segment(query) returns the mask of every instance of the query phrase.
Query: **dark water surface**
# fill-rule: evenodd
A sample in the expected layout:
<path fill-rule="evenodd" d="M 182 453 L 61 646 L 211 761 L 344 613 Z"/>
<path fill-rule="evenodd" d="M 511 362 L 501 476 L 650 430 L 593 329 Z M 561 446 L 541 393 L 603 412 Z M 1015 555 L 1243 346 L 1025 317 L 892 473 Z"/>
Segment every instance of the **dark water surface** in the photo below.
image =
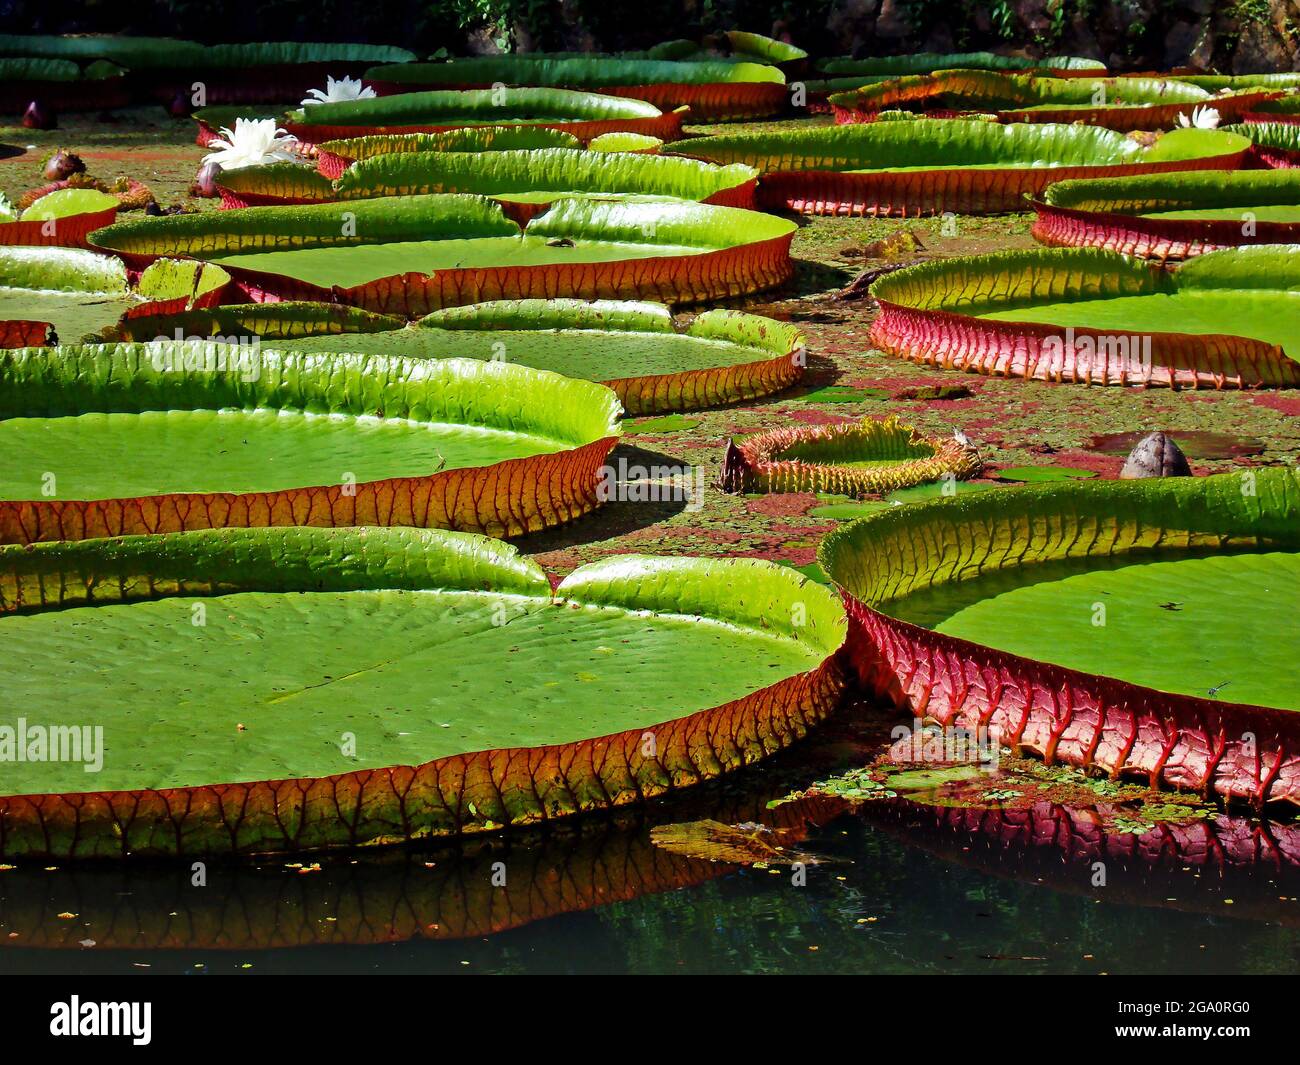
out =
<path fill-rule="evenodd" d="M 572 828 L 460 848 L 328 858 L 308 873 L 284 861 L 238 866 L 208 865 L 206 887 L 192 887 L 190 862 L 137 868 L 45 868 L 38 863 L 0 872 L 0 971 L 18 973 L 508 973 L 1293 973 L 1300 964 L 1300 877 L 1282 853 L 1297 838 L 1295 825 L 1224 816 L 1212 827 L 1158 837 L 1111 833 L 1100 888 L 1089 810 L 1040 807 L 1033 815 L 946 810 L 898 800 L 814 809 L 801 849 L 818 856 L 801 887 L 790 869 L 739 868 L 669 853 L 649 842 L 651 826 L 707 818 L 729 823 L 791 816 L 764 808 L 768 799 L 864 760 L 888 723 L 849 712 L 816 739 L 735 778 L 620 820 L 590 819 Z"/>

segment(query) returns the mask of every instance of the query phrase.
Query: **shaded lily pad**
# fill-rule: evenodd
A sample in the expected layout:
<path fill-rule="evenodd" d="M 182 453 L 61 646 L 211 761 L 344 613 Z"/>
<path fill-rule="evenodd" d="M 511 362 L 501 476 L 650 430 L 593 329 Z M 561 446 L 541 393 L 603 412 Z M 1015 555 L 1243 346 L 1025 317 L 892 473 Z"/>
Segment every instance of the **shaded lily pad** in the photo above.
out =
<path fill-rule="evenodd" d="M 372 68 L 366 78 L 388 92 L 443 88 L 478 89 L 495 85 L 548 87 L 616 95 L 644 100 L 666 111 L 689 106 L 693 121 L 765 117 L 784 108 L 788 93 L 783 72 L 771 65 L 744 61 L 708 60 L 682 62 L 631 56 L 553 56 L 525 54 L 466 58 L 435 64 L 402 64 Z"/>
<path fill-rule="evenodd" d="M 870 124 L 731 134 L 681 140 L 664 150 L 722 163 L 743 162 L 760 170 L 759 205 L 769 209 L 787 209 L 817 215 L 911 216 L 943 213 L 986 214 L 1024 210 L 1024 196 L 1040 194 L 1048 185 L 1067 179 L 1177 170 L 1236 170 L 1250 144 L 1245 138 L 1216 130 L 1185 129 L 1166 133 L 1147 148 L 1115 131 L 1080 125 L 1012 125 L 956 119 L 929 119 L 919 122 L 874 122 Z"/>
<path fill-rule="evenodd" d="M 290 113 L 283 123 L 288 132 L 309 144 L 340 139 L 386 134 L 431 133 L 470 127 L 511 125 L 547 127 L 569 133 L 585 141 L 607 132 L 638 132 L 667 141 L 680 138 L 684 112 L 663 112 L 654 104 L 640 99 L 555 88 L 521 88 L 506 87 L 458 91 L 409 92 L 369 99 L 320 104 Z"/>
<path fill-rule="evenodd" d="M 929 74 L 906 75 L 828 97 L 838 122 L 870 122 L 883 110 L 900 107 L 994 114 L 1000 122 L 1051 123 L 1079 122 L 1120 131 L 1168 129 L 1179 124 L 1180 117 L 1190 119 L 1197 107 L 1212 107 L 1227 121 L 1235 120 L 1277 93 L 1273 89 L 1256 86 L 1218 95 L 1184 80 L 1154 77 L 1057 77 L 970 69 L 948 69 Z"/>

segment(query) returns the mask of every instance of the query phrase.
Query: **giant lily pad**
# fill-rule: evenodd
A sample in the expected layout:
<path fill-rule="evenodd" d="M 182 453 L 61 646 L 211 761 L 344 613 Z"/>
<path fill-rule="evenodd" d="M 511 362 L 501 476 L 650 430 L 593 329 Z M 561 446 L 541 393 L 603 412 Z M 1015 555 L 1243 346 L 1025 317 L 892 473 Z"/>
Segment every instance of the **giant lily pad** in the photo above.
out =
<path fill-rule="evenodd" d="M 198 80 L 209 103 L 251 103 L 299 99 L 308 88 L 323 86 L 326 76 L 360 75 L 374 63 L 403 62 L 414 58 L 413 53 L 393 46 L 344 43 L 296 42 L 263 42 L 214 45 L 164 38 L 85 35 L 76 37 L 7 35 L 0 38 L 0 55 L 43 58 L 10 62 L 60 62 L 77 70 L 77 64 L 89 62 L 86 75 L 111 64 L 129 69 L 128 89 L 113 89 L 113 98 L 85 96 L 83 107 L 121 106 L 135 99 L 155 98 L 167 102 L 177 93 L 189 97 Z"/>
<path fill-rule="evenodd" d="M 431 358 L 459 357 L 520 364 L 606 384 L 617 394 L 627 415 L 643 415 L 694 409 L 758 398 L 789 386 L 802 374 L 805 362 L 804 337 L 794 326 L 729 310 L 710 310 L 696 317 L 685 331 L 676 331 L 670 311 L 660 305 L 628 302 L 527 299 L 486 303 L 437 311 L 408 327 L 402 320 L 337 305 L 286 303 L 223 307 L 168 318 L 126 321 L 117 332 L 122 339 L 147 340 L 157 335 L 222 338 L 257 335 L 268 345 L 303 352 L 353 352 Z"/>
<path fill-rule="evenodd" d="M 0 551 L 0 628 L 15 659 L 8 680 L 29 724 L 102 728 L 93 778 L 83 761 L 25 761 L 5 775 L 0 854 L 88 857 L 304 851 L 474 833 L 637 802 L 756 761 L 798 738 L 834 707 L 843 685 L 835 656 L 844 639 L 844 614 L 832 595 L 779 566 L 752 560 L 617 557 L 578 569 L 553 592 L 542 570 L 499 542 L 444 531 L 372 529 L 230 530 L 51 544 Z M 169 668 L 153 669 L 164 646 Z"/>
<path fill-rule="evenodd" d="M 365 76 L 381 92 L 408 92 L 414 89 L 481 89 L 498 85 L 576 89 L 646 101 L 666 111 L 688 105 L 693 120 L 704 121 L 764 117 L 778 112 L 786 103 L 787 91 L 784 74 L 774 66 L 750 62 L 721 60 L 684 62 L 618 56 L 551 57 L 543 55 L 513 55 L 463 59 L 443 63 L 382 66 L 369 70 Z"/>
<path fill-rule="evenodd" d="M 241 344 L 169 341 L 0 351 L 0 438 L 8 458 L 0 478 L 0 542 L 21 542 L 251 525 L 414 525 L 517 535 L 576 517 L 596 506 L 599 470 L 618 433 L 619 405 L 609 389 L 520 366 L 455 359 L 435 361 L 382 356 L 310 355 L 262 349 L 255 336 Z"/>
<path fill-rule="evenodd" d="M 223 265 L 250 294 L 294 299 L 339 301 L 385 313 L 420 315 L 439 308 L 492 299 L 563 295 L 587 298 L 648 297 L 668 302 L 689 302 L 743 294 L 782 283 L 793 270 L 788 253 L 794 223 L 739 209 L 683 203 L 614 203 L 563 199 L 521 229 L 490 200 L 468 195 L 428 195 L 291 207 L 263 207 L 117 223 L 92 235 L 92 243 L 139 265 L 159 255 L 186 255 Z"/>
<path fill-rule="evenodd" d="M 1038 215 L 1033 232 L 1044 244 L 1097 247 L 1152 259 L 1181 259 L 1223 248 L 1256 244 L 1287 244 L 1300 242 L 1300 171 L 1280 170 L 1259 172 L 1143 175 L 1088 181 L 1070 181 L 1050 186 L 1035 207 Z"/>
<path fill-rule="evenodd" d="M 422 133 L 357 137 L 323 142 L 316 145 L 316 163 L 321 173 L 332 180 L 339 177 L 352 162 L 373 158 L 380 155 L 439 151 L 472 152 L 537 149 L 555 147 L 572 148 L 581 147 L 581 141 L 572 133 L 544 126 L 524 125 L 487 125 L 448 130 L 438 133 Z M 614 133 L 600 136 L 640 135 Z"/>
<path fill-rule="evenodd" d="M 975 449 L 955 439 L 931 440 L 892 417 L 881 419 L 865 419 L 860 423 L 794 427 L 763 432 L 728 444 L 720 479 L 721 487 L 730 492 L 821 492 L 859 498 L 943 480 L 952 482 L 977 475 L 983 466 Z"/>
<path fill-rule="evenodd" d="M 1218 131 L 1180 130 L 1165 134 L 1148 148 L 1113 131 L 1082 126 L 1003 125 L 975 120 L 933 120 L 727 135 L 683 140 L 671 146 L 672 152 L 724 163 L 743 162 L 760 169 L 759 203 L 768 208 L 788 208 L 810 214 L 911 216 L 946 212 L 982 214 L 1022 210 L 1025 194 L 1038 195 L 1051 182 L 1077 178 L 1197 169 L 1237 169 L 1249 144 L 1244 138 Z"/>
<path fill-rule="evenodd" d="M 0 221 L 0 245 L 12 245 L 85 248 L 87 234 L 114 222 L 120 203 L 119 198 L 93 188 L 62 188 L 39 197 L 16 220 Z"/>
<path fill-rule="evenodd" d="M 1042 69 L 1079 72 L 1090 75 L 1105 71 L 1104 65 L 1098 61 L 1076 57 L 1056 56 L 1036 60 L 1025 57 L 1001 55 L 987 52 L 961 53 L 934 53 L 921 52 L 901 55 L 863 58 L 838 57 L 821 61 L 817 69 L 824 74 L 841 76 L 896 77 L 907 75 L 933 74 L 938 71 L 965 70 L 988 70 L 992 71 Z"/>
<path fill-rule="evenodd" d="M 215 303 L 221 297 L 230 276 L 216 266 L 160 260 L 144 271 L 133 288 L 129 281 L 122 260 L 80 249 L 28 247 L 0 247 L 0 323 L 25 323 L 42 327 L 13 334 L 31 343 L 43 343 L 51 328 L 57 338 L 72 341 L 95 335 L 114 324 L 123 316 L 178 312 Z"/>
<path fill-rule="evenodd" d="M 1269 469 L 1212 477 L 1040 485 L 895 508 L 838 528 L 824 540 L 818 558 L 847 596 L 860 676 L 869 689 L 949 726 L 988 728 L 997 742 L 1065 762 L 1255 801 L 1300 801 L 1300 699 L 1291 666 L 1295 643 L 1288 621 L 1300 605 L 1300 472 Z"/>
<path fill-rule="evenodd" d="M 337 198 L 334 183 L 315 168 L 296 162 L 278 162 L 221 171 L 216 187 L 221 197 L 223 210 L 254 206 L 297 205 L 334 202 Z"/>
<path fill-rule="evenodd" d="M 1300 93 L 1292 93 L 1279 96 L 1261 102 L 1255 111 L 1245 114 L 1241 119 L 1246 123 L 1263 123 L 1300 124 Z"/>
<path fill-rule="evenodd" d="M 287 131 L 307 143 L 386 134 L 432 133 L 484 126 L 537 126 L 568 132 L 585 141 L 603 133 L 619 131 L 644 133 L 666 141 L 679 139 L 684 111 L 664 112 L 646 101 L 556 88 L 499 88 L 482 90 L 413 92 L 373 99 L 318 104 L 290 114 L 284 124 Z"/>
<path fill-rule="evenodd" d="M 1300 167 L 1300 124 L 1280 122 L 1251 122 L 1224 127 L 1226 130 L 1246 137 L 1253 143 L 1248 156 L 1256 165 L 1274 169 L 1291 169 Z"/>
<path fill-rule="evenodd" d="M 460 192 L 479 194 L 501 201 L 512 218 L 524 223 L 557 199 L 588 195 L 606 199 L 683 199 L 740 207 L 753 207 L 756 171 L 739 163 L 724 167 L 704 162 L 664 156 L 587 151 L 571 148 L 545 148 L 533 150 L 478 152 L 427 152 L 379 155 L 353 164 L 332 184 L 318 172 L 288 163 L 242 169 L 223 174 L 220 180 L 224 206 L 237 206 L 364 199 L 386 196 Z"/>
<path fill-rule="evenodd" d="M 1214 74 L 1210 75 L 1202 75 L 1174 74 L 1168 76 L 1174 79 L 1189 83 L 1212 92 L 1260 88 L 1283 91 L 1300 89 L 1300 73 L 1294 72 L 1229 75 Z"/>
<path fill-rule="evenodd" d="M 126 106 L 130 100 L 121 68 L 109 63 L 94 63 L 83 69 L 70 60 L 54 58 L 0 58 L 0 113 L 20 113 L 35 99 L 48 108 L 68 111 L 95 110 Z"/>
<path fill-rule="evenodd" d="M 1068 123 L 1078 121 L 1119 131 L 1166 129 L 1178 123 L 1180 117 L 1190 119 L 1197 108 L 1210 106 L 1225 120 L 1235 120 L 1278 93 L 1270 89 L 1247 90 L 1227 95 L 1215 95 L 1191 83 L 1163 78 L 1055 78 L 972 70 L 944 70 L 933 74 L 900 77 L 828 97 L 838 122 L 872 122 L 881 111 L 906 106 L 948 112 L 993 112 L 1001 122 Z"/>
<path fill-rule="evenodd" d="M 872 325 L 871 341 L 886 352 L 921 363 L 995 375 L 1098 384 L 1132 384 L 1226 388 L 1300 385 L 1300 274 L 1294 245 L 1223 250 L 1196 257 L 1175 271 L 1097 249 L 1042 249 L 926 263 L 882 277 L 871 288 L 882 309 Z"/>
<path fill-rule="evenodd" d="M 316 63 L 399 62 L 415 58 L 413 53 L 393 46 L 344 43 L 294 42 L 262 42 L 243 44 L 204 45 L 196 42 L 163 37 L 81 34 L 70 35 L 0 35 L 0 56 L 44 58 L 80 62 L 104 61 L 134 70 L 162 70 L 198 73 L 203 70 Z"/>
<path fill-rule="evenodd" d="M 1106 77 L 1106 68 L 1101 62 L 1077 57 L 1051 56 L 1040 60 L 983 52 L 946 54 L 924 53 L 857 59 L 842 57 L 822 61 L 818 66 L 818 76 L 805 82 L 810 109 L 817 112 L 830 111 L 829 96 L 897 80 L 906 76 L 932 75 L 940 71 L 967 70 L 1017 71 L 1023 73 L 1038 73 L 1055 77 Z"/>

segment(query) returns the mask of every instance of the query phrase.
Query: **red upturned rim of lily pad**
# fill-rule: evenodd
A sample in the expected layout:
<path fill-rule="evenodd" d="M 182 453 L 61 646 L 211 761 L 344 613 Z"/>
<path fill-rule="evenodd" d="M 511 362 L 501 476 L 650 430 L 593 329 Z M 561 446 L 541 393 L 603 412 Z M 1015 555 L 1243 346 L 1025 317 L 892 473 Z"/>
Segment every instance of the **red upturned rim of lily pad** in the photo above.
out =
<path fill-rule="evenodd" d="M 771 563 L 750 559 L 612 557 L 579 569 L 552 591 L 544 572 L 501 542 L 439 530 L 352 528 L 348 529 L 238 529 L 40 545 L 14 554 L 0 576 L 0 612 L 58 610 L 96 602 L 128 602 L 171 595 L 396 588 L 501 592 L 551 601 L 710 617 L 735 624 L 786 632 L 816 651 L 816 665 L 722 703 L 669 718 L 653 726 L 655 743 L 647 750 L 645 727 L 539 746 L 490 748 L 446 755 L 418 764 L 389 765 L 321 776 L 217 782 L 153 789 L 0 795 L 0 856 L 117 859 L 155 855 L 297 853 L 472 835 L 628 805 L 725 774 L 791 745 L 837 707 L 845 687 L 843 610 L 826 589 Z M 44 576 L 52 568 L 70 578 L 60 582 Z"/>
<path fill-rule="evenodd" d="M 21 220 L 0 223 L 0 245 L 11 246 L 27 246 L 89 248 L 87 238 L 90 232 L 112 224 L 116 218 L 118 207 L 110 207 L 102 211 L 72 215 L 51 221 Z"/>
<path fill-rule="evenodd" d="M 954 110 L 946 109 L 933 114 L 948 117 L 975 117 L 991 115 L 1000 123 L 1063 124 L 1081 123 L 1122 132 L 1149 131 L 1176 128 L 1181 117 L 1190 119 L 1197 108 L 1209 106 L 1219 112 L 1224 122 L 1249 121 L 1250 108 L 1281 95 L 1275 91 L 1261 91 L 1256 93 L 1240 93 L 1230 97 L 1216 97 L 1194 102 L 1103 107 L 1013 108 L 988 111 L 975 108 Z M 881 111 L 877 109 L 863 110 L 832 103 L 831 108 L 837 125 L 853 124 L 876 121 Z M 918 117 L 928 117 L 930 112 L 917 111 Z"/>
<path fill-rule="evenodd" d="M 556 201 L 548 213 L 532 221 L 527 230 L 558 240 L 606 231 L 617 236 L 652 224 L 659 239 L 672 230 L 684 245 L 703 230 L 719 232 L 717 243 L 692 253 L 586 262 L 462 267 L 391 275 L 348 287 L 326 287 L 284 275 L 240 266 L 228 257 L 222 264 L 241 294 L 233 302 L 338 302 L 380 313 L 416 317 L 447 307 L 492 301 L 564 296 L 582 299 L 646 299 L 668 304 L 689 304 L 742 295 L 783 284 L 794 272 L 789 249 L 796 226 L 768 215 L 690 202 L 620 203 L 570 199 Z M 200 259 L 202 250 L 222 247 L 220 230 L 223 224 L 243 232 L 256 221 L 253 212 L 269 212 L 282 234 L 304 235 L 309 218 L 337 229 L 337 203 L 248 209 L 120 224 L 96 232 L 96 247 L 114 253 L 135 269 L 162 257 Z M 387 237 L 370 242 L 409 240 L 408 232 L 427 235 L 436 222 L 444 236 L 456 226 L 488 225 L 491 235 L 505 235 L 501 224 L 508 223 L 496 202 L 466 193 L 348 201 L 348 212 L 374 219 L 358 231 L 370 233 L 391 221 Z M 410 209 L 397 220 L 399 200 Z M 748 239 L 756 231 L 773 235 Z"/>
<path fill-rule="evenodd" d="M 849 651 L 861 683 L 874 694 L 946 727 L 990 730 L 1000 744 L 1068 764 L 1239 800 L 1300 804 L 1300 712 L 1166 692 L 1025 657 L 943 634 L 891 616 L 886 605 L 911 590 L 1009 566 L 1029 566 L 1057 559 L 1127 555 L 1150 560 L 1151 552 L 1201 548 L 1295 551 L 1300 545 L 1300 471 L 1279 468 L 1253 471 L 1255 493 L 1245 494 L 1239 474 L 1129 481 L 1064 482 L 939 499 L 881 511 L 836 529 L 821 542 L 818 560 L 841 591 L 850 619 Z"/>
<path fill-rule="evenodd" d="M 620 407 L 615 394 L 599 385 L 517 365 L 460 359 L 432 360 L 341 354 L 321 356 L 271 348 L 258 351 L 250 372 L 213 373 L 225 347 L 207 341 L 158 342 L 72 346 L 0 351 L 0 373 L 13 398 L 7 417 L 40 417 L 52 409 L 60 414 L 150 410 L 137 395 L 150 394 L 153 402 L 208 403 L 212 409 L 321 409 L 355 416 L 372 410 L 349 393 L 345 382 L 365 378 L 390 392 L 389 416 L 399 398 L 410 409 L 444 409 L 450 421 L 463 415 L 479 424 L 499 393 L 523 396 L 534 424 L 546 425 L 564 447 L 523 457 L 357 483 L 311 484 L 256 491 L 172 491 L 152 495 L 75 499 L 0 499 L 0 544 L 23 544 L 236 527 L 404 526 L 461 530 L 505 537 L 539 531 L 586 514 L 599 504 L 600 471 L 617 440 Z M 562 437 L 554 427 L 557 414 L 570 414 Z"/>
<path fill-rule="evenodd" d="M 845 173 L 830 171 L 774 172 L 761 176 L 758 193 L 759 206 L 767 210 L 787 208 L 804 214 L 844 216 L 919 217 L 943 214 L 992 214 L 1023 211 L 1026 196 L 1039 196 L 1049 184 L 1073 178 L 1112 177 L 1134 174 L 1176 172 L 1187 169 L 1187 161 L 1047 168 L 1022 167 L 993 170 L 967 168 L 905 172 Z M 1197 161 L 1198 168 L 1228 171 L 1239 168 L 1244 151 Z"/>
<path fill-rule="evenodd" d="M 761 82 L 732 82 L 728 83 L 666 83 L 596 87 L 583 90 L 603 95 L 624 97 L 643 101 L 654 105 L 668 113 L 687 107 L 693 121 L 700 122 L 763 118 L 780 112 L 787 107 L 791 88 L 785 83 Z M 425 85 L 381 81 L 369 82 L 379 95 L 393 95 L 423 90 L 492 88 L 492 83 L 431 83 Z"/>
<path fill-rule="evenodd" d="M 970 312 L 964 293 L 979 291 L 978 285 L 992 286 L 998 278 L 1047 276 L 1049 272 L 1065 279 L 1061 291 L 1084 292 L 1085 286 L 1110 284 L 1116 294 L 1160 291 L 1174 276 L 1161 264 L 1136 260 L 1098 248 L 1044 248 L 953 260 L 933 261 L 885 275 L 870 289 L 881 310 L 870 328 L 870 343 L 889 354 L 921 364 L 988 375 L 1063 383 L 1182 388 L 1242 389 L 1264 387 L 1300 387 L 1300 364 L 1275 345 L 1253 337 L 1137 330 L 1125 331 L 1126 344 L 1116 347 L 1114 330 L 1063 327 L 1044 323 L 981 318 Z M 1195 258 L 1194 263 L 1218 265 L 1222 256 L 1285 253 L 1286 245 L 1226 249 Z M 1133 349 L 1149 342 L 1149 355 Z M 1202 276 L 1213 269 L 1204 264 L 1196 270 Z"/>

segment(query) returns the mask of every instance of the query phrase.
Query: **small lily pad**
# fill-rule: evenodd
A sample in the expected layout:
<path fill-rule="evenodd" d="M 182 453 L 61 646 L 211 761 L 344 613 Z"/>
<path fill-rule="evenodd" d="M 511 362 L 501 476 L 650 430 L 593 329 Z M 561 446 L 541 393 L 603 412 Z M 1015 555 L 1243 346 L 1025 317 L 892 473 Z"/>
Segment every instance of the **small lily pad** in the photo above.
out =
<path fill-rule="evenodd" d="M 811 563 L 804 565 L 796 565 L 788 561 L 778 560 L 780 565 L 793 569 L 816 583 L 828 585 L 832 582 L 829 577 L 818 563 Z"/>
<path fill-rule="evenodd" d="M 1033 465 L 1007 468 L 991 474 L 995 479 L 1017 482 L 1042 482 L 1092 478 L 1097 476 L 1097 471 L 1073 467 L 1053 465 Z"/>
<path fill-rule="evenodd" d="M 885 400 L 890 398 L 887 390 L 876 388 L 855 388 L 847 386 L 828 386 L 794 398 L 801 402 L 814 403 L 846 403 Z"/>
<path fill-rule="evenodd" d="M 865 502 L 853 502 L 833 503 L 815 507 L 808 511 L 808 516 L 839 521 L 846 521 L 855 519 L 866 515 L 888 506 L 888 502 L 880 501 L 867 501 Z"/>
<path fill-rule="evenodd" d="M 624 431 L 629 434 L 646 434 L 678 432 L 694 428 L 700 424 L 700 420 L 679 415 L 669 415 L 667 416 L 633 420 L 624 422 Z"/>
<path fill-rule="evenodd" d="M 957 481 L 948 481 L 919 485 L 899 490 L 889 494 L 886 498 L 889 503 L 910 503 L 938 497 L 950 496 L 1002 487 L 1002 486 L 985 482 Z"/>

